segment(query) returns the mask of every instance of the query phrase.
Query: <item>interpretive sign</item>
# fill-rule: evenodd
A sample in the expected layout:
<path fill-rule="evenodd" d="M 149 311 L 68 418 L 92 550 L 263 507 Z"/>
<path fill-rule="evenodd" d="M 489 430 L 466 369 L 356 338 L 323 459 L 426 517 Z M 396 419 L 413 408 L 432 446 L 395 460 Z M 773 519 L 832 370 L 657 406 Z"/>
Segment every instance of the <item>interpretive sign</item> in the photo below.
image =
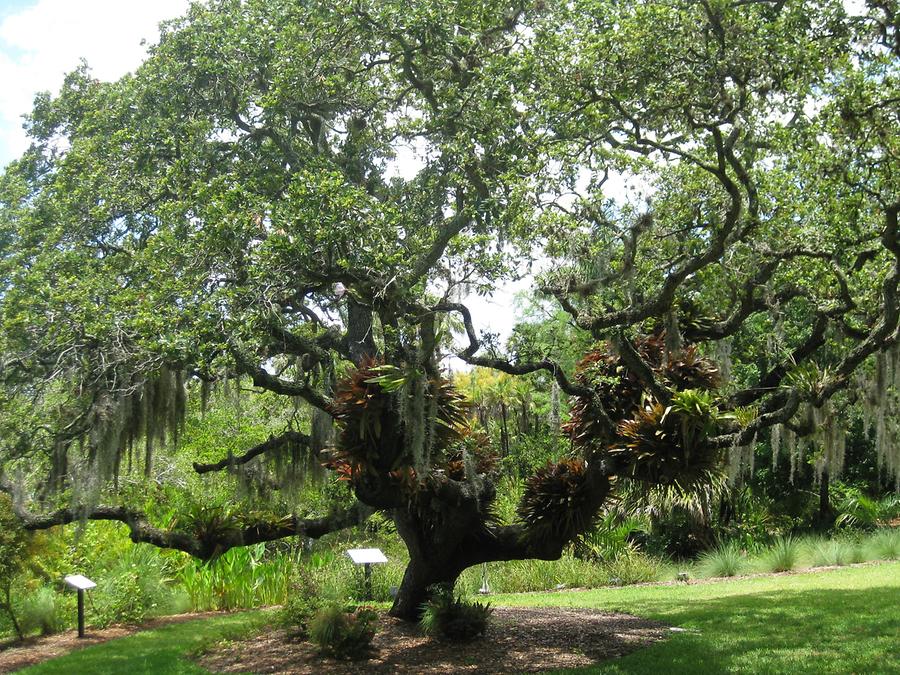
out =
<path fill-rule="evenodd" d="M 64 578 L 65 583 L 78 590 L 87 590 L 96 587 L 97 584 L 86 577 L 82 575 L 69 575 Z"/>
<path fill-rule="evenodd" d="M 369 564 L 386 563 L 387 559 L 385 555 L 380 549 L 374 548 L 368 548 L 364 549 L 351 549 L 346 552 L 355 564 Z"/>
<path fill-rule="evenodd" d="M 84 591 L 95 588 L 97 584 L 83 575 L 67 575 L 64 579 L 65 583 L 77 590 L 78 604 L 77 603 L 78 617 L 78 638 L 85 638 L 84 601 Z"/>
<path fill-rule="evenodd" d="M 370 601 L 372 597 L 371 584 L 371 565 L 389 562 L 382 551 L 376 548 L 368 548 L 364 549 L 351 549 L 346 552 L 355 564 L 364 566 L 365 599 Z"/>

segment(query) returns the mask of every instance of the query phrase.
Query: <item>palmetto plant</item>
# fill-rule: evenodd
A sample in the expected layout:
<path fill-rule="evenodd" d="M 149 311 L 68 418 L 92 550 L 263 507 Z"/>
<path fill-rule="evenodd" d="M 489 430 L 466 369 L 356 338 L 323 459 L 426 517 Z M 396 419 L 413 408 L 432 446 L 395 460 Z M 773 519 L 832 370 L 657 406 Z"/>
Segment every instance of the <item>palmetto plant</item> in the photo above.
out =
<path fill-rule="evenodd" d="M 591 529 L 579 536 L 575 543 L 574 552 L 578 557 L 599 562 L 606 562 L 614 560 L 629 549 L 629 537 L 633 532 L 649 530 L 650 525 L 647 518 L 635 515 L 621 515 L 615 512 L 606 512 Z"/>
<path fill-rule="evenodd" d="M 860 529 L 873 529 L 878 526 L 886 524 L 900 515 L 900 496 L 894 495 L 888 495 L 878 499 L 871 498 L 858 489 L 853 487 L 844 489 L 844 493 L 838 503 L 837 508 L 839 515 L 836 520 L 836 525 Z"/>

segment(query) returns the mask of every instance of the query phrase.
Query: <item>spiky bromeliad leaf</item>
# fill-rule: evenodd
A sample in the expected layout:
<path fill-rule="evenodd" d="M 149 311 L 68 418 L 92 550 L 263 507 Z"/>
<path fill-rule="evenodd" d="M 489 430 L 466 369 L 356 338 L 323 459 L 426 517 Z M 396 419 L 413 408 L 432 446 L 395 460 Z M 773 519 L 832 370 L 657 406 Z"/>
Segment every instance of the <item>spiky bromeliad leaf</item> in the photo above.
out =
<path fill-rule="evenodd" d="M 613 348 L 606 346 L 591 351 L 580 364 L 576 380 L 595 394 L 591 397 L 575 397 L 570 420 L 566 427 L 574 445 L 593 461 L 605 461 L 616 475 L 663 484 L 692 484 L 703 479 L 716 468 L 720 459 L 718 452 L 705 447 L 704 440 L 715 431 L 719 418 L 712 389 L 718 385 L 718 370 L 713 362 L 701 357 L 694 345 L 682 345 L 676 353 L 666 349 L 665 335 L 651 335 L 634 341 L 633 347 L 653 373 L 657 381 L 673 393 L 670 406 L 662 406 L 644 388 L 637 375 L 631 372 Z M 609 416 L 619 424 L 612 434 L 595 409 L 600 403 Z"/>
<path fill-rule="evenodd" d="M 471 421 L 469 423 L 458 427 L 460 436 L 458 442 L 454 443 L 447 451 L 443 466 L 447 476 L 455 480 L 464 480 L 475 475 L 483 475 L 492 473 L 496 468 L 498 456 L 491 444 L 490 437 L 479 427 Z"/>
<path fill-rule="evenodd" d="M 650 402 L 631 419 L 621 422 L 618 428 L 619 440 L 604 451 L 603 456 L 618 475 L 660 485 L 678 484 L 688 486 L 707 480 L 710 473 L 721 467 L 722 451 L 703 442 L 703 436 L 715 422 L 711 410 L 700 408 L 667 407 L 655 402 Z"/>
<path fill-rule="evenodd" d="M 421 382 L 414 374 L 406 373 L 398 368 L 368 360 L 337 384 L 331 410 L 339 426 L 338 448 L 341 459 L 361 472 L 391 472 L 412 466 L 422 474 L 421 460 L 412 449 L 414 442 L 425 448 L 429 456 L 440 456 L 461 439 L 461 430 L 466 424 L 466 407 L 463 396 L 444 378 Z M 407 398 L 423 396 L 425 406 L 410 406 Z M 417 416 L 409 414 L 411 409 L 423 413 Z"/>
<path fill-rule="evenodd" d="M 578 459 L 569 459 L 541 468 L 528 480 L 518 510 L 518 516 L 526 524 L 528 535 L 536 539 L 552 534 L 570 539 L 587 530 L 595 512 L 589 489 L 586 461 Z"/>
<path fill-rule="evenodd" d="M 584 450 L 601 448 L 614 440 L 609 434 L 595 405 L 599 402 L 612 420 L 617 421 L 631 418 L 640 407 L 646 394 L 639 377 L 630 371 L 622 359 L 610 345 L 603 345 L 589 352 L 579 364 L 576 379 L 579 385 L 594 391 L 594 397 L 577 397 L 573 400 L 570 420 L 562 429 L 570 435 L 574 445 Z M 715 388 L 718 383 L 719 373 L 714 363 L 701 357 L 695 345 L 682 346 L 676 354 L 666 350 L 664 334 L 641 337 L 633 345 L 637 352 L 664 386 L 674 390 L 692 389 L 703 391 Z"/>

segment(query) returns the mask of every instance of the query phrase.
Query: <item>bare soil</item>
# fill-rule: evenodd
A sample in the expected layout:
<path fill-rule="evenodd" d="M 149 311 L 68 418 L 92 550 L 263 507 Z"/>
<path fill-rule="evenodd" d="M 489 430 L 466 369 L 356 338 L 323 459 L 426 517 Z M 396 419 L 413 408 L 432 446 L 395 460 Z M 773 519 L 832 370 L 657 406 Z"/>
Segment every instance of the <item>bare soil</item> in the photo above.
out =
<path fill-rule="evenodd" d="M 661 623 L 628 615 L 597 612 L 592 610 L 557 608 L 496 608 L 485 637 L 463 644 L 447 642 L 423 636 L 417 626 L 382 615 L 369 660 L 341 661 L 321 656 L 312 643 L 293 637 L 283 630 L 270 631 L 244 641 L 222 643 L 199 659 L 199 664 L 210 671 L 220 673 L 236 672 L 310 674 L 325 673 L 345 674 L 372 673 L 519 673 L 587 666 L 626 654 L 648 644 L 665 638 L 669 633 L 668 627 Z"/>
<path fill-rule="evenodd" d="M 85 638 L 79 639 L 76 630 L 69 631 L 48 636 L 28 638 L 22 642 L 0 644 L 0 673 L 9 673 L 51 659 L 62 656 L 76 650 L 133 634 L 139 631 L 152 629 L 162 626 L 217 615 L 217 611 L 176 615 L 152 619 L 139 625 L 114 625 L 103 629 L 87 628 Z"/>

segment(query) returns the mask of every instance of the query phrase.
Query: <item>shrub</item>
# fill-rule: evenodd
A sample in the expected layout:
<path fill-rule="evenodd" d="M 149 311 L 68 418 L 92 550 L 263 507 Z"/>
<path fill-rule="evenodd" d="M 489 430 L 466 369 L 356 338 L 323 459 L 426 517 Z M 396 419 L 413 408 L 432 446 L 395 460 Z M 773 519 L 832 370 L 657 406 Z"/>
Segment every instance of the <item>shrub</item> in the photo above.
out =
<path fill-rule="evenodd" d="M 800 551 L 800 546 L 797 540 L 789 536 L 785 537 L 779 538 L 768 551 L 764 557 L 764 561 L 768 569 L 773 572 L 780 572 L 789 571 L 795 568 L 798 562 Z"/>
<path fill-rule="evenodd" d="M 421 621 L 421 625 L 426 634 L 445 638 L 452 641 L 468 641 L 485 634 L 489 617 L 493 611 L 489 603 L 467 602 L 458 596 L 454 596 L 452 587 L 445 585 L 431 586 L 429 601 L 425 604 Z"/>
<path fill-rule="evenodd" d="M 105 572 L 98 585 L 93 607 L 95 611 L 92 624 L 103 627 L 116 622 L 139 623 L 149 616 L 161 614 L 169 608 L 172 595 L 166 562 L 158 549 L 148 545 L 137 545 L 127 549 L 114 567 Z"/>
<path fill-rule="evenodd" d="M 282 624 L 289 630 L 299 635 L 304 636 L 308 635 L 311 621 L 321 607 L 323 602 L 320 589 L 309 573 L 304 570 L 300 569 L 293 577 L 289 585 L 287 598 L 283 606 L 280 619 Z"/>
<path fill-rule="evenodd" d="M 735 542 L 722 543 L 715 549 L 704 554 L 701 558 L 701 569 L 707 576 L 716 577 L 730 577 L 739 574 L 744 568 L 746 564 L 746 558 Z"/>
<path fill-rule="evenodd" d="M 329 604 L 318 611 L 309 623 L 309 636 L 322 652 L 336 658 L 357 659 L 365 657 L 371 648 L 371 643 L 376 631 L 377 611 L 367 608 L 348 609 L 340 604 Z"/>
<path fill-rule="evenodd" d="M 43 635 L 48 635 L 59 632 L 65 628 L 64 621 L 60 615 L 56 593 L 49 587 L 43 586 L 27 596 L 23 602 L 22 611 L 22 624 L 23 632 L 27 634 L 34 631 L 38 631 Z"/>

